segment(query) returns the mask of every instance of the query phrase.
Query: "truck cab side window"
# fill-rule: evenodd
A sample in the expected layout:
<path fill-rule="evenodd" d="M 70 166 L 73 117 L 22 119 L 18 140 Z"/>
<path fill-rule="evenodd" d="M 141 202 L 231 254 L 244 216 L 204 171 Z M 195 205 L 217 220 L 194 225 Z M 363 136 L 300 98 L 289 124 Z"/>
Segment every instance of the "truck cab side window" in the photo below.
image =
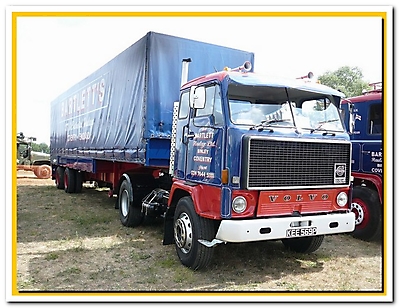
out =
<path fill-rule="evenodd" d="M 369 134 L 381 134 L 382 132 L 382 109 L 381 104 L 373 104 L 371 105 L 370 106 L 369 115 L 368 130 Z"/>
<path fill-rule="evenodd" d="M 214 99 L 215 87 L 211 86 L 213 87 L 207 87 L 206 90 L 206 100 L 205 107 L 202 109 L 197 109 L 196 112 L 196 117 L 206 116 L 210 116 L 212 114 L 214 105 Z"/>
<path fill-rule="evenodd" d="M 189 110 L 189 92 L 184 92 L 181 96 L 179 110 L 179 119 L 182 119 L 187 118 Z"/>
<path fill-rule="evenodd" d="M 219 86 L 215 85 L 217 86 L 210 86 L 206 88 L 206 100 L 205 107 L 202 109 L 197 109 L 196 112 L 196 117 L 208 116 L 208 117 L 212 115 L 214 116 L 214 123 L 215 125 L 219 125 L 223 124 L 223 118 L 221 101 L 220 92 Z"/>

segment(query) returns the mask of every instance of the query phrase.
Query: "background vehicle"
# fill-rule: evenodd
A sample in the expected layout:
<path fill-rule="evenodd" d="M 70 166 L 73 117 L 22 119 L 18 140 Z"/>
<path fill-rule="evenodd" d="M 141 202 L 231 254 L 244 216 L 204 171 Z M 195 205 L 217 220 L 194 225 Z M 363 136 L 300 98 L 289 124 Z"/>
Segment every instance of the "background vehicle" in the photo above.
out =
<path fill-rule="evenodd" d="M 350 131 L 350 136 L 352 143 L 352 174 L 354 178 L 354 185 L 351 209 L 356 215 L 356 226 L 353 236 L 363 240 L 372 240 L 381 237 L 382 219 L 383 189 L 382 177 L 383 171 L 383 152 L 382 143 L 383 129 L 382 82 L 371 84 L 373 89 L 359 96 L 342 100 L 342 107 L 345 112 L 345 122 Z"/>
<path fill-rule="evenodd" d="M 323 85 L 296 80 L 277 79 L 252 73 L 253 53 L 156 33 L 150 33 L 52 102 L 51 135 L 51 157 L 53 176 L 57 187 L 69 193 L 81 192 L 83 181 L 96 181 L 100 187 L 110 187 L 109 196 L 114 196 L 123 226 L 134 227 L 162 216 L 165 223 L 164 244 L 174 244 L 181 263 L 195 270 L 206 267 L 211 261 L 214 249 L 217 244 L 281 239 L 287 248 L 304 253 L 316 251 L 327 234 L 350 232 L 354 230 L 354 214 L 349 211 L 351 144 L 338 111 L 341 93 Z M 236 68 L 224 67 L 228 63 Z"/>
<path fill-rule="evenodd" d="M 45 179 L 51 177 L 50 156 L 49 154 L 35 151 L 32 150 L 32 142 L 37 140 L 35 137 L 26 138 L 22 132 L 17 135 L 17 170 L 32 171 L 38 178 Z"/>

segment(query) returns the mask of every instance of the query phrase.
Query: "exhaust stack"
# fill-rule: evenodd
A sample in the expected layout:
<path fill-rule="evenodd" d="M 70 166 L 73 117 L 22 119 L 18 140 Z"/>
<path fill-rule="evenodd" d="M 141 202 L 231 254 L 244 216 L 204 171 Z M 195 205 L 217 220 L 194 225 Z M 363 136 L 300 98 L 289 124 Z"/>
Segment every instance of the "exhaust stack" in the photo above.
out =
<path fill-rule="evenodd" d="M 186 58 L 182 60 L 182 65 L 181 82 L 181 86 L 186 83 L 187 83 L 188 79 L 188 68 L 190 61 L 191 63 L 191 58 Z"/>

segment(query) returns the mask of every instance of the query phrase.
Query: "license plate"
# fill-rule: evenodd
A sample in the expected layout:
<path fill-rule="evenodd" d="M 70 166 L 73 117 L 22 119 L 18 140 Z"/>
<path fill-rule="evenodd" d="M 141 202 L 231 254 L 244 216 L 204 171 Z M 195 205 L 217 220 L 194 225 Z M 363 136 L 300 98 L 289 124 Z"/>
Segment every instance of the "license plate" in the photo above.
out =
<path fill-rule="evenodd" d="M 286 232 L 286 236 L 287 238 L 300 237 L 312 236 L 317 235 L 317 227 L 306 227 L 304 228 L 287 229 Z"/>

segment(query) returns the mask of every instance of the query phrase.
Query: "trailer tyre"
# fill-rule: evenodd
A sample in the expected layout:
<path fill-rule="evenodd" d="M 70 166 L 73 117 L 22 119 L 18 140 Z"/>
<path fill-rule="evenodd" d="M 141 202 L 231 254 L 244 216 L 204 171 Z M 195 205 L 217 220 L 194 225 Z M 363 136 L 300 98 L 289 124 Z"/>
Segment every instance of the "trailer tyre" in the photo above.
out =
<path fill-rule="evenodd" d="M 213 222 L 211 220 L 201 217 L 195 212 L 193 202 L 191 197 L 183 197 L 178 201 L 174 216 L 174 237 L 177 254 L 182 264 L 194 270 L 199 270 L 208 266 L 210 263 L 213 256 L 214 248 L 212 247 L 207 247 L 199 243 L 197 239 L 203 239 L 211 241 L 215 235 Z"/>
<path fill-rule="evenodd" d="M 353 194 L 351 207 L 351 211 L 355 213 L 355 229 L 352 233 L 352 237 L 367 241 L 371 241 L 377 238 L 381 233 L 382 219 L 382 207 L 380 202 L 379 197 L 377 192 L 369 188 L 360 186 L 356 186 L 353 190 Z"/>
<path fill-rule="evenodd" d="M 64 174 L 64 189 L 66 193 L 75 193 L 76 185 L 76 173 L 74 170 L 67 168 L 66 167 Z"/>
<path fill-rule="evenodd" d="M 55 176 L 55 180 L 56 188 L 59 189 L 63 189 L 65 188 L 64 183 L 64 176 L 65 168 L 61 167 L 57 167 Z"/>
<path fill-rule="evenodd" d="M 128 180 L 124 180 L 121 185 L 119 190 L 118 199 L 118 205 L 120 216 L 120 220 L 123 225 L 127 227 L 136 227 L 140 225 L 143 221 L 144 217 L 143 213 L 141 211 L 141 206 L 134 206 L 134 197 L 133 190 L 132 186 Z"/>
<path fill-rule="evenodd" d="M 75 193 L 81 193 L 83 185 L 83 173 L 75 170 L 75 180 L 76 178 L 75 185 Z"/>
<path fill-rule="evenodd" d="M 283 239 L 282 241 L 285 247 L 290 250 L 300 253 L 311 253 L 317 250 L 321 245 L 324 239 L 324 235 L 319 235 L 317 236 L 307 237 L 297 238 Z"/>

